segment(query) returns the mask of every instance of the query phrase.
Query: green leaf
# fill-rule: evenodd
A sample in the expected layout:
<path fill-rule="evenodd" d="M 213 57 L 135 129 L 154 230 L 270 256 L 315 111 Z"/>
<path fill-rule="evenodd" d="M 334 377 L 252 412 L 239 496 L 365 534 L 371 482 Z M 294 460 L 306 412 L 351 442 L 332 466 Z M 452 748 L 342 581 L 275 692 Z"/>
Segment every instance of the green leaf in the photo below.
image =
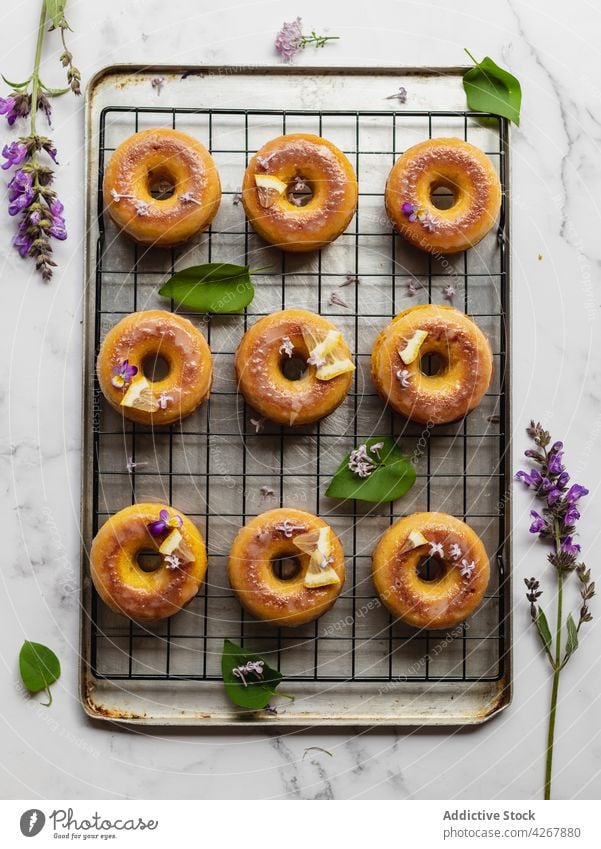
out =
<path fill-rule="evenodd" d="M 64 14 L 67 0 L 46 0 L 46 6 L 48 14 L 54 27 L 59 27 L 61 22 L 64 18 Z"/>
<path fill-rule="evenodd" d="M 275 689 L 281 682 L 284 676 L 277 670 L 272 668 L 258 655 L 248 651 L 228 640 L 225 640 L 222 658 L 222 675 L 226 693 L 233 703 L 242 707 L 257 710 L 265 708 L 273 696 L 280 695 L 290 698 L 294 698 L 284 693 L 276 693 Z M 248 663 L 250 661 L 263 661 L 263 675 L 260 679 L 253 673 L 248 673 L 245 686 L 241 679 L 233 674 L 233 670 Z"/>
<path fill-rule="evenodd" d="M 23 89 L 27 87 L 31 80 L 31 76 L 23 82 L 19 83 L 8 80 L 3 74 L 0 74 L 1 78 L 7 85 L 16 90 Z"/>
<path fill-rule="evenodd" d="M 543 610 L 539 606 L 535 620 L 535 624 L 544 646 L 546 650 L 550 652 L 552 644 L 552 637 L 547 618 Z"/>
<path fill-rule="evenodd" d="M 468 106 L 472 111 L 487 112 L 505 117 L 519 126 L 522 94 L 520 84 L 516 77 L 496 64 L 490 57 L 485 57 L 479 64 L 466 49 L 468 56 L 474 61 L 475 67 L 467 71 L 463 77 L 463 84 L 467 99 Z"/>
<path fill-rule="evenodd" d="M 347 454 L 339 466 L 326 491 L 326 497 L 361 500 L 376 503 L 382 503 L 396 500 L 408 492 L 414 484 L 416 479 L 415 468 L 409 460 L 400 450 L 393 437 L 373 437 L 365 441 L 367 452 L 377 465 L 367 478 L 361 478 L 347 467 L 352 453 Z M 378 455 L 371 451 L 372 445 L 383 443 Z"/>
<path fill-rule="evenodd" d="M 571 613 L 569 613 L 567 619 L 567 635 L 566 658 L 575 652 L 579 645 L 578 638 L 577 628 Z"/>
<path fill-rule="evenodd" d="M 71 91 L 71 87 L 59 88 L 52 88 L 47 86 L 42 82 L 40 80 L 40 85 L 45 92 L 51 96 L 56 97 L 60 96 Z"/>
<path fill-rule="evenodd" d="M 185 308 L 201 312 L 218 314 L 238 312 L 247 306 L 254 298 L 254 289 L 250 281 L 250 267 L 224 263 L 209 263 L 202 265 L 189 267 L 175 273 L 158 291 L 161 296 L 172 299 Z"/>
<path fill-rule="evenodd" d="M 20 675 L 27 690 L 32 693 L 37 693 L 45 689 L 48 694 L 49 700 L 46 706 L 52 704 L 52 697 L 49 687 L 59 678 L 61 671 L 59 659 L 52 650 L 41 644 L 29 641 L 25 641 L 20 651 L 19 658 Z"/>

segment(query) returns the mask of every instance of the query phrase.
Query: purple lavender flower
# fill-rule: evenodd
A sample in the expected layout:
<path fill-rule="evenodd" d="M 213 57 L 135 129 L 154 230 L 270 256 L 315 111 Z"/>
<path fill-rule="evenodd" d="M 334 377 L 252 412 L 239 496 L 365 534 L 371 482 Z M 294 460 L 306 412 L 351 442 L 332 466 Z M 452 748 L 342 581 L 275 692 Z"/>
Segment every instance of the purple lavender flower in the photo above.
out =
<path fill-rule="evenodd" d="M 31 204 L 34 198 L 34 194 L 31 173 L 19 169 L 15 174 L 8 185 L 8 196 L 10 201 L 8 211 L 11 217 L 21 212 Z"/>
<path fill-rule="evenodd" d="M 9 125 L 13 125 L 18 116 L 15 110 L 16 102 L 16 98 L 12 95 L 6 98 L 0 97 L 0 115 L 6 115 Z"/>
<path fill-rule="evenodd" d="M 64 219 L 62 215 L 64 208 L 63 204 L 56 198 L 53 198 L 48 205 L 52 221 L 48 231 L 53 237 L 61 241 L 67 239 L 67 233 Z"/>
<path fill-rule="evenodd" d="M 578 519 L 580 519 L 580 513 L 574 505 L 570 505 L 567 510 L 564 516 L 564 520 L 565 524 L 569 526 L 575 524 Z"/>
<path fill-rule="evenodd" d="M 151 535 L 155 536 L 159 536 L 169 529 L 178 529 L 182 527 L 183 521 L 181 517 L 175 514 L 172 517 L 167 509 L 162 509 L 159 513 L 159 519 L 148 524 L 148 529 Z"/>
<path fill-rule="evenodd" d="M 570 488 L 566 495 L 566 500 L 568 504 L 572 505 L 576 503 L 581 497 L 588 495 L 589 491 L 586 487 L 578 484 L 573 484 Z"/>
<path fill-rule="evenodd" d="M 409 220 L 413 222 L 417 220 L 417 208 L 411 203 L 406 202 L 402 204 L 401 210 L 409 219 Z"/>
<path fill-rule="evenodd" d="M 289 22 L 284 22 L 281 29 L 278 33 L 275 40 L 275 47 L 280 56 L 286 61 L 291 61 L 301 48 L 303 39 L 302 32 L 302 19 L 298 16 L 295 21 Z"/>
<path fill-rule="evenodd" d="M 114 387 L 118 389 L 126 388 L 133 378 L 138 372 L 138 366 L 130 365 L 127 358 L 120 363 L 116 364 L 113 368 L 111 382 Z"/>
<path fill-rule="evenodd" d="M 19 224 L 16 235 L 12 238 L 12 243 L 19 253 L 21 257 L 25 258 L 28 254 L 32 246 L 33 240 L 31 236 L 27 233 L 29 223 L 27 218 L 25 216 Z"/>
<path fill-rule="evenodd" d="M 7 160 L 1 166 L 2 170 L 7 170 L 12 167 L 19 165 L 24 161 L 28 153 L 28 149 L 26 145 L 21 142 L 13 142 L 9 145 L 5 145 L 2 151 L 2 156 Z"/>
<path fill-rule="evenodd" d="M 580 552 L 581 548 L 579 544 L 574 543 L 572 536 L 567 536 L 561 540 L 561 551 L 573 557 L 577 556 Z"/>
<path fill-rule="evenodd" d="M 533 520 L 531 524 L 529 529 L 530 533 L 534 533 L 538 534 L 546 528 L 546 523 L 542 516 L 536 511 L 532 510 L 531 509 L 530 514 Z"/>

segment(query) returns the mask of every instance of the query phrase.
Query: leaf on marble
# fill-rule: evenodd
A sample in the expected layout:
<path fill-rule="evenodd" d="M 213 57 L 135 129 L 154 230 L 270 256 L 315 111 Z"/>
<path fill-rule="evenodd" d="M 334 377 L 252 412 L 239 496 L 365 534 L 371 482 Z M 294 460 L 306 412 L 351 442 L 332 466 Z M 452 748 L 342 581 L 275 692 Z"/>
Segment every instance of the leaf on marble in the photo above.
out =
<path fill-rule="evenodd" d="M 516 77 L 496 64 L 490 57 L 486 57 L 478 63 L 466 48 L 466 53 L 474 63 L 475 67 L 468 70 L 463 77 L 463 85 L 467 98 L 468 106 L 470 110 L 503 116 L 519 126 L 522 95 L 521 86 Z"/>
<path fill-rule="evenodd" d="M 26 640 L 22 645 L 19 656 L 19 669 L 23 683 L 29 692 L 33 694 L 46 690 L 49 700 L 44 706 L 50 706 L 52 702 L 52 695 L 49 688 L 59 677 L 61 673 L 60 661 L 54 652 L 42 644 Z"/>

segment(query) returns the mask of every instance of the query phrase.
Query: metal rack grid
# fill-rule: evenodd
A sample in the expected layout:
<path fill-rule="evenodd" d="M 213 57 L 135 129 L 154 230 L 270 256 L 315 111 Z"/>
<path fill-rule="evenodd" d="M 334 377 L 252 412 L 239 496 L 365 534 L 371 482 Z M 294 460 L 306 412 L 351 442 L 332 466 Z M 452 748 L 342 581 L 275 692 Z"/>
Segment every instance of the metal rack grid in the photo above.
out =
<path fill-rule="evenodd" d="M 108 515 L 136 500 L 167 500 L 186 512 L 203 530 L 209 551 L 209 576 L 198 597 L 180 615 L 146 628 L 113 615 L 93 593 L 91 616 L 91 673 L 97 678 L 115 680 L 218 680 L 221 648 L 224 636 L 254 648 L 292 680 L 324 682 L 451 682 L 500 681 L 504 675 L 507 645 L 507 584 L 505 502 L 508 409 L 506 316 L 509 281 L 507 234 L 507 121 L 491 115 L 486 152 L 498 166 L 504 192 L 499 229 L 484 240 L 485 249 L 442 260 L 413 251 L 391 229 L 383 216 L 383 189 L 363 189 L 372 162 L 383 157 L 389 169 L 404 147 L 398 142 L 406 127 L 425 128 L 424 135 L 459 135 L 469 141 L 481 131 L 480 115 L 464 112 L 336 111 L 174 108 L 157 106 L 140 108 L 106 107 L 100 117 L 95 300 L 95 350 L 107 328 L 132 310 L 168 305 L 155 298 L 161 281 L 177 268 L 193 263 L 179 251 L 147 250 L 121 239 L 103 216 L 101 187 L 105 161 L 120 139 L 147 126 L 169 126 L 195 132 L 214 156 L 219 169 L 223 158 L 237 157 L 240 182 L 245 164 L 262 142 L 279 133 L 309 130 L 333 139 L 333 125 L 342 130 L 341 146 L 354 164 L 359 181 L 359 209 L 342 240 L 345 265 L 330 266 L 324 251 L 299 259 L 265 247 L 254 234 L 239 206 L 236 222 L 220 226 L 220 215 L 195 249 L 194 261 L 221 259 L 261 266 L 254 258 L 267 253 L 274 267 L 256 276 L 257 291 L 271 293 L 264 306 L 257 297 L 243 316 L 210 319 L 179 311 L 204 327 L 219 375 L 231 374 L 235 343 L 254 318 L 288 306 L 307 306 L 303 299 L 311 292 L 309 306 L 340 324 L 357 358 L 356 380 L 344 406 L 348 417 L 337 425 L 336 414 L 311 427 L 292 430 L 268 424 L 259 433 L 251 423 L 252 414 L 230 381 L 218 379 L 210 398 L 196 414 L 177 425 L 152 431 L 117 418 L 103 403 L 97 382 L 94 387 L 93 533 Z M 497 380 L 478 409 L 462 422 L 429 430 L 403 421 L 385 408 L 366 377 L 371 346 L 362 329 L 366 321 L 377 330 L 405 306 L 440 300 L 440 285 L 451 280 L 459 290 L 455 303 L 483 324 L 493 343 Z M 369 546 L 391 522 L 415 509 L 446 509 L 473 525 L 485 539 L 494 569 L 488 596 L 473 618 L 450 633 L 415 631 L 393 621 L 374 596 L 369 577 Z M 277 506 L 302 506 L 326 518 L 342 536 L 348 565 L 345 589 L 330 614 L 299 630 L 277 628 L 249 619 L 233 598 L 223 574 L 229 536 L 252 515 Z M 392 505 L 337 504 L 321 495 L 333 470 L 349 447 L 376 433 L 400 436 L 402 446 L 415 457 L 419 479 L 411 495 Z M 332 286 L 344 284 L 346 272 L 357 277 L 341 291 L 351 308 L 346 311 L 326 301 Z M 258 503 L 255 491 L 265 482 L 273 487 L 274 497 Z M 235 187 L 226 185 L 222 207 L 233 203 Z M 239 256 L 217 255 L 218 248 L 232 243 Z M 298 459 L 293 446 L 303 445 L 306 462 L 297 469 Z M 193 488 L 193 497 L 182 507 L 182 485 Z M 407 301 L 406 281 L 412 280 L 419 291 Z M 239 140 L 224 146 L 222 126 Z M 377 267 L 367 271 L 362 260 L 365 252 Z M 380 130 L 389 145 L 374 144 Z M 226 323 L 232 335 L 223 340 Z M 378 307 L 384 289 L 386 305 Z"/>

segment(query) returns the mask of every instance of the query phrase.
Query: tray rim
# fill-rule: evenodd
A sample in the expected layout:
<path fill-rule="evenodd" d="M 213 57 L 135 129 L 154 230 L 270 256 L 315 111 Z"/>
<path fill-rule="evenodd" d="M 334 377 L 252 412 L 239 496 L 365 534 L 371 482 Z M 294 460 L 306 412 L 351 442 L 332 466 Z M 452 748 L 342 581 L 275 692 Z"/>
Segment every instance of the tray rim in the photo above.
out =
<path fill-rule="evenodd" d="M 200 710 L 192 716 L 155 717 L 111 711 L 92 701 L 93 681 L 89 668 L 89 647 L 84 623 L 89 607 L 86 602 L 90 587 L 86 541 L 91 511 L 88 495 L 90 473 L 87 459 L 91 442 L 95 403 L 94 393 L 88 390 L 95 367 L 88 353 L 93 332 L 94 315 L 90 293 L 93 268 L 89 224 L 95 215 L 90 187 L 93 135 L 91 131 L 93 118 L 93 96 L 96 89 L 107 76 L 121 74 L 181 74 L 186 72 L 191 75 L 266 76 L 412 76 L 455 77 L 464 75 L 470 66 L 400 66 L 336 65 L 327 67 L 274 64 L 232 65 L 222 64 L 141 64 L 133 62 L 111 64 L 101 68 L 89 79 L 84 92 L 84 178 L 85 192 L 84 215 L 84 303 L 82 326 L 83 367 L 82 371 L 81 494 L 80 527 L 80 595 L 78 695 L 83 711 L 92 720 L 115 725 L 192 728 L 196 731 L 234 728 L 263 730 L 267 726 L 309 731 L 328 728 L 334 732 L 346 728 L 414 728 L 419 727 L 450 728 L 480 726 L 503 713 L 513 702 L 513 633 L 512 580 L 513 546 L 512 499 L 508 485 L 504 494 L 504 551 L 509 553 L 504 559 L 510 568 L 502 576 L 509 602 L 505 617 L 508 637 L 505 656 L 505 674 L 498 682 L 498 691 L 486 713 L 442 718 L 427 716 L 419 720 L 376 714 L 371 717 L 347 719 L 341 716 L 256 716 L 249 713 L 242 718 L 235 713 L 229 718 L 203 716 Z M 511 482 L 512 456 L 512 418 L 511 321 L 505 321 L 505 401 L 504 424 L 506 436 L 506 449 L 503 461 L 506 484 Z M 506 192 L 504 232 L 509 282 L 512 276 L 511 229 L 511 171 L 510 124 L 505 120 L 503 136 L 505 150 Z M 505 292 L 505 318 L 511 317 L 511 289 L 509 284 Z M 470 110 L 439 110 L 464 115 L 479 114 Z M 406 686 L 418 686 L 418 682 L 404 682 Z M 422 110 L 434 114 L 438 110 Z"/>

